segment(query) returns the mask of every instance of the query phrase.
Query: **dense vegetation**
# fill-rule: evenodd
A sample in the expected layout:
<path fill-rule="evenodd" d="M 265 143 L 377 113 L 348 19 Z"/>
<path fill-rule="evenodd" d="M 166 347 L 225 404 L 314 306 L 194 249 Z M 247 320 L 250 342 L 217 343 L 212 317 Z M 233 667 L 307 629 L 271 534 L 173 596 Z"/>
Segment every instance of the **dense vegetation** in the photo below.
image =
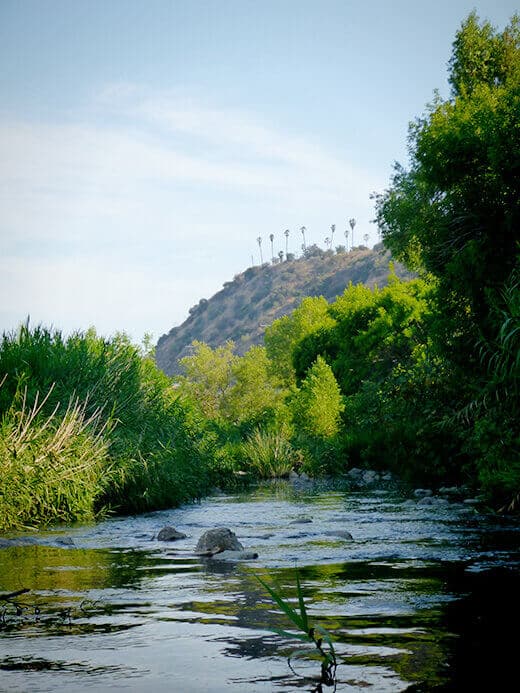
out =
<path fill-rule="evenodd" d="M 520 489 L 520 273 L 519 264 L 520 164 L 520 23 L 515 16 L 502 33 L 471 14 L 457 33 L 449 68 L 452 97 L 446 101 L 437 98 L 409 129 L 410 168 L 397 166 L 389 189 L 376 197 L 376 215 L 386 245 L 418 278 L 403 280 L 391 269 L 386 287 L 350 283 L 338 298 L 308 297 L 265 329 L 264 342 L 246 349 L 230 340 L 212 345 L 196 340 L 173 380 L 157 369 L 150 354 L 133 347 L 123 335 L 106 340 L 91 331 L 64 339 L 59 332 L 24 326 L 15 334 L 5 335 L 0 345 L 0 529 L 90 517 L 103 508 L 131 511 L 168 506 L 205 494 L 211 486 L 239 479 L 286 475 L 293 469 L 338 474 L 355 465 L 391 468 L 411 480 L 435 484 L 464 481 L 480 489 L 496 507 L 518 508 Z M 272 267 L 250 268 L 236 284 L 260 280 L 248 303 L 276 305 L 278 294 L 271 295 Z M 193 311 L 192 319 L 208 310 L 207 302 Z M 296 261 L 276 265 L 291 273 Z M 243 293 L 243 310 L 249 309 Z"/>
<path fill-rule="evenodd" d="M 0 528 L 17 528 L 44 522 L 92 518 L 103 507 L 129 511 L 165 507 L 207 493 L 211 479 L 210 456 L 211 439 L 204 435 L 195 413 L 178 400 L 167 377 L 157 369 L 151 358 L 143 354 L 122 335 L 106 340 L 91 331 L 64 339 L 58 331 L 23 326 L 16 334 L 4 335 L 0 350 Z"/>

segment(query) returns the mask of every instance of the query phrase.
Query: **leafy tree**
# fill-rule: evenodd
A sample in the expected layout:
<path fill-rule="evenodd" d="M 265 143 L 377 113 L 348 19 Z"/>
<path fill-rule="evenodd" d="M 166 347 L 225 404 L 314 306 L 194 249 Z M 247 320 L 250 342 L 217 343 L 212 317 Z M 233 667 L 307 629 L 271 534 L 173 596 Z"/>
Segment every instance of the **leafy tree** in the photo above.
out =
<path fill-rule="evenodd" d="M 503 32 L 499 33 L 485 21 L 482 25 L 473 13 L 463 24 L 455 39 L 449 77 L 453 92 L 451 100 L 442 101 L 437 95 L 425 115 L 410 126 L 409 143 L 411 165 L 408 171 L 397 164 L 390 189 L 376 197 L 377 218 L 385 243 L 397 257 L 413 268 L 424 268 L 439 278 L 439 301 L 450 322 L 444 329 L 444 337 L 458 333 L 459 340 L 450 339 L 449 347 L 453 355 L 461 345 L 466 359 L 478 330 L 487 334 L 495 328 L 490 320 L 490 306 L 513 269 L 518 251 L 520 212 L 520 30 L 518 18 L 514 17 Z"/>
<path fill-rule="evenodd" d="M 220 415 L 222 403 L 232 386 L 232 371 L 239 358 L 233 353 L 234 343 L 230 340 L 224 345 L 215 349 L 202 342 L 193 341 L 193 354 L 180 360 L 185 375 L 179 378 L 178 382 L 181 392 L 197 403 L 204 415 L 212 420 Z"/>
<path fill-rule="evenodd" d="M 334 321 L 328 314 L 329 305 L 324 297 L 307 297 L 302 302 L 292 313 L 277 320 L 266 329 L 264 339 L 268 358 L 272 363 L 272 368 L 287 388 L 295 381 L 295 373 L 292 361 L 293 350 L 301 339 L 322 327 L 334 325 Z"/>
<path fill-rule="evenodd" d="M 399 363 L 406 363 L 412 351 L 425 340 L 423 318 L 428 309 L 428 297 L 432 288 L 422 280 L 402 282 L 393 274 L 387 287 L 383 289 L 371 289 L 363 285 L 350 285 L 340 297 L 329 307 L 329 315 L 333 321 L 301 339 L 295 349 L 293 359 L 297 378 L 302 379 L 318 355 L 323 356 L 332 367 L 344 395 L 354 394 L 364 381 L 382 382 Z"/>
<path fill-rule="evenodd" d="M 322 357 L 318 356 L 292 400 L 293 417 L 299 429 L 308 435 L 325 438 L 329 438 L 337 434 L 340 428 L 341 414 L 344 408 L 344 404 L 339 387 L 331 368 Z"/>
<path fill-rule="evenodd" d="M 258 422 L 265 418 L 269 418 L 282 406 L 284 394 L 277 382 L 270 373 L 270 367 L 265 348 L 261 346 L 252 346 L 243 357 L 235 359 L 232 365 L 231 372 L 232 384 L 223 397 L 221 411 L 227 420 L 234 423 L 241 423 L 245 421 L 254 421 Z"/>

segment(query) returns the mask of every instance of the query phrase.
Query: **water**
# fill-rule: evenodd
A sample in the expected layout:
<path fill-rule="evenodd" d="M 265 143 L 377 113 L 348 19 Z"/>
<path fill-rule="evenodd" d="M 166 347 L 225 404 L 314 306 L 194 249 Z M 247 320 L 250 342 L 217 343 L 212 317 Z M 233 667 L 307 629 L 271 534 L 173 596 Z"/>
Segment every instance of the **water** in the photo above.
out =
<path fill-rule="evenodd" d="M 254 576 L 258 574 L 295 595 L 295 564 L 299 569 L 309 615 L 333 634 L 338 661 L 336 691 L 509 690 L 506 682 L 516 676 L 516 637 L 507 630 L 519 624 L 520 524 L 516 521 L 484 515 L 461 503 L 431 506 L 408 502 L 395 490 L 352 492 L 320 487 L 298 491 L 287 482 L 267 485 L 247 494 L 214 497 L 183 508 L 39 533 L 34 542 L 0 550 L 0 593 L 30 588 L 16 600 L 21 609 L 0 603 L 0 691 L 176 691 L 185 692 L 318 691 L 319 662 L 298 656 L 286 658 L 302 644 L 274 634 L 271 628 L 291 628 Z M 203 530 L 218 526 L 231 527 L 247 549 L 258 551 L 259 559 L 238 564 L 189 555 Z M 152 539 L 166 523 L 187 534 L 188 538 L 169 545 Z M 333 533 L 348 530 L 355 538 L 351 542 Z"/>

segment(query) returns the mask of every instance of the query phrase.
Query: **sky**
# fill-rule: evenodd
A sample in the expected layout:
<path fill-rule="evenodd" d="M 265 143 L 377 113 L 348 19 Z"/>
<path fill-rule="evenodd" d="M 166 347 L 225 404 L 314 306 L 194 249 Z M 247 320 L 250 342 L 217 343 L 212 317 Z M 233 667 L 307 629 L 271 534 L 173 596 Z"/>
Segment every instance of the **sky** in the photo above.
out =
<path fill-rule="evenodd" d="M 423 113 L 436 88 L 448 98 L 447 67 L 456 30 L 472 10 L 502 29 L 517 9 L 514 0 L 391 0 L 109 0 L 0 0 L 0 333 L 13 331 L 25 320 L 63 330 L 66 334 L 93 326 L 105 337 L 123 330 L 138 344 L 147 332 L 155 340 L 186 319 L 190 307 L 217 292 L 224 283 L 260 260 L 257 238 L 262 237 L 263 260 L 271 258 L 269 235 L 274 234 L 274 253 L 285 249 L 284 229 L 289 229 L 289 252 L 301 254 L 301 226 L 306 226 L 306 241 L 323 247 L 335 223 L 334 245 L 344 243 L 349 218 L 356 219 L 354 244 L 378 242 L 371 194 L 388 188 L 394 161 L 407 165 L 407 124 Z"/>

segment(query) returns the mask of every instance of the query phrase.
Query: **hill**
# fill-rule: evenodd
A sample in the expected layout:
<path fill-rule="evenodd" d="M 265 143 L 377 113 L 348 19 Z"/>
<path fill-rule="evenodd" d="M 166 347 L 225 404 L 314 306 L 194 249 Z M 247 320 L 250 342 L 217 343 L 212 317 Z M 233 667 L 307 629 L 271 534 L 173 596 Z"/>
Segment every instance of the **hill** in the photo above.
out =
<path fill-rule="evenodd" d="M 179 372 L 178 360 L 189 353 L 189 347 L 194 340 L 202 341 L 214 348 L 230 340 L 235 341 L 237 354 L 243 355 L 253 344 L 262 344 L 265 327 L 278 318 L 288 314 L 307 296 L 324 296 L 329 302 L 342 293 L 349 283 L 362 283 L 368 286 L 386 286 L 391 258 L 388 251 L 380 244 L 372 250 L 362 246 L 347 252 L 324 251 L 315 246 L 309 247 L 302 258 L 251 267 L 224 284 L 223 289 L 208 300 L 203 299 L 189 310 L 189 317 L 179 326 L 174 327 L 159 339 L 156 349 L 156 364 L 169 375 Z M 399 277 L 412 277 L 399 263 L 395 263 L 395 271 Z"/>

